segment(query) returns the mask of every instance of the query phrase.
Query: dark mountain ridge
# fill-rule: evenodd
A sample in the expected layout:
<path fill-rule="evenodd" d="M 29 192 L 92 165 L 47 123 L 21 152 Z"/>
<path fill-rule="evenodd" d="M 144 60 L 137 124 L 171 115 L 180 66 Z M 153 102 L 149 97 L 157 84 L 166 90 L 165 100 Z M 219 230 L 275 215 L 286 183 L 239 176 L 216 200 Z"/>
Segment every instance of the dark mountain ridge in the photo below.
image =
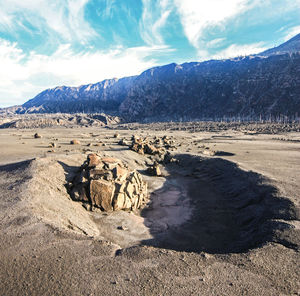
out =
<path fill-rule="evenodd" d="M 46 90 L 19 107 L 14 107 L 12 113 L 75 113 L 79 112 L 90 113 L 104 112 L 118 114 L 128 121 L 208 119 L 216 120 L 225 117 L 247 118 L 251 119 L 266 118 L 280 116 L 300 116 L 300 33 L 293 38 L 279 46 L 256 55 L 223 60 L 212 60 L 199 63 L 195 62 L 178 65 L 174 63 L 167 65 L 148 69 L 138 76 L 128 77 L 120 79 L 109 79 L 98 83 L 85 85 L 78 87 L 68 87 L 64 86 Z"/>
<path fill-rule="evenodd" d="M 290 39 L 284 43 L 278 46 L 267 50 L 259 54 L 261 56 L 267 56 L 281 54 L 296 52 L 299 52 L 300 50 L 300 34 L 297 34 L 297 35 Z"/>
<path fill-rule="evenodd" d="M 277 55 L 267 57 L 249 57 L 180 65 L 172 64 L 165 67 L 173 70 L 173 75 L 165 75 L 166 69 L 157 68 L 148 71 L 135 79 L 135 83 L 127 97 L 120 107 L 120 111 L 123 116 L 131 120 L 141 120 L 148 118 L 154 120 L 162 118 L 170 120 L 209 119 L 216 120 L 224 117 L 246 117 L 253 118 L 284 115 L 291 116 L 300 111 L 300 53 Z"/>
<path fill-rule="evenodd" d="M 121 102 L 125 99 L 132 81 L 136 78 L 134 77 L 127 77 L 119 79 L 109 79 L 93 84 L 89 84 L 76 87 L 72 87 L 62 86 L 51 89 L 48 89 L 42 92 L 32 99 L 23 104 L 20 112 L 31 113 L 55 113 L 59 112 L 64 113 L 77 113 L 75 112 L 91 113 L 95 112 L 117 110 Z"/>

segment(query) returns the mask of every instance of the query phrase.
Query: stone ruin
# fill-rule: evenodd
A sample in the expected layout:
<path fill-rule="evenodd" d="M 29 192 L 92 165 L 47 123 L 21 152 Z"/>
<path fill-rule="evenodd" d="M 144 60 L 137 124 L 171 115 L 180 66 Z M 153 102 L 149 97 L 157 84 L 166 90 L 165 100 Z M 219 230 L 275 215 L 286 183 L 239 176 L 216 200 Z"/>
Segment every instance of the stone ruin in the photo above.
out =
<path fill-rule="evenodd" d="M 147 183 L 142 180 L 142 175 L 135 171 L 130 171 L 126 165 L 119 159 L 108 157 L 101 157 L 96 154 L 88 154 L 87 159 L 81 167 L 79 172 L 73 179 L 69 187 L 69 191 L 71 198 L 75 201 L 80 201 L 93 207 L 99 208 L 103 211 L 109 211 L 126 210 L 131 211 L 139 208 L 146 204 L 148 200 Z"/>

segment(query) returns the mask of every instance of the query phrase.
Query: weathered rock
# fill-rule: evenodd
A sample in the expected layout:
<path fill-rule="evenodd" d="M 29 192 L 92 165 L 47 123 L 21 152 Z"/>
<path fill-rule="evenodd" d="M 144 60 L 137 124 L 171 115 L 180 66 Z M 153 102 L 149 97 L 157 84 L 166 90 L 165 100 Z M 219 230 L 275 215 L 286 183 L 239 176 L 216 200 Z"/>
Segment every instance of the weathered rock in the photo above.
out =
<path fill-rule="evenodd" d="M 212 150 L 204 149 L 202 152 L 202 154 L 209 156 L 213 156 L 217 153 L 216 152 Z"/>
<path fill-rule="evenodd" d="M 80 145 L 80 141 L 76 139 L 74 139 L 70 141 L 70 144 L 73 145 Z"/>
<path fill-rule="evenodd" d="M 114 138 L 119 138 L 120 135 L 117 133 L 115 133 L 114 136 Z"/>
<path fill-rule="evenodd" d="M 169 137 L 165 136 L 161 139 L 161 138 L 156 137 L 152 140 L 148 139 L 147 137 L 143 139 L 133 135 L 132 139 L 132 143 L 130 147 L 130 149 L 142 155 L 146 154 L 158 156 L 157 161 L 162 162 L 166 153 L 166 149 L 175 149 L 174 142 L 174 141 L 169 139 Z"/>
<path fill-rule="evenodd" d="M 95 167 L 99 165 L 101 161 L 100 162 L 100 158 L 97 154 L 93 153 L 90 153 L 92 154 L 89 154 L 87 158 L 88 162 L 88 166 L 91 167 Z"/>
<path fill-rule="evenodd" d="M 36 133 L 34 134 L 34 138 L 38 139 L 36 138 L 42 138 L 42 136 L 40 134 Z"/>
<path fill-rule="evenodd" d="M 102 168 L 96 168 L 98 169 L 94 168 L 96 169 L 91 169 L 89 172 L 89 178 L 92 179 L 99 179 L 103 177 L 107 172 L 108 171 Z"/>
<path fill-rule="evenodd" d="M 117 192 L 125 193 L 126 183 L 127 182 L 120 182 L 116 181 L 115 183 L 116 191 Z"/>
<path fill-rule="evenodd" d="M 119 192 L 119 194 L 118 192 L 114 198 L 113 203 L 113 209 L 114 211 L 118 210 L 122 210 L 124 206 L 125 200 L 125 193 Z"/>
<path fill-rule="evenodd" d="M 101 208 L 106 211 L 111 211 L 113 210 L 112 205 L 113 196 L 115 188 L 111 182 L 103 180 L 91 180 L 90 185 L 90 193 L 91 201 L 93 206 L 97 206 Z"/>
<path fill-rule="evenodd" d="M 114 177 L 117 181 L 124 182 L 126 179 L 128 172 L 128 170 L 119 166 L 118 164 L 113 170 Z"/>
<path fill-rule="evenodd" d="M 148 173 L 154 176 L 161 176 L 161 171 L 158 163 L 156 161 L 152 166 L 147 169 Z"/>
<path fill-rule="evenodd" d="M 144 149 L 145 153 L 153 155 L 156 154 L 160 153 L 159 152 L 159 150 L 155 147 L 152 145 L 148 143 L 146 143 Z"/>
<path fill-rule="evenodd" d="M 124 210 L 131 210 L 132 208 L 132 204 L 131 200 L 127 195 L 126 193 L 125 197 L 125 201 L 123 207 Z"/>
<path fill-rule="evenodd" d="M 140 144 L 136 143 L 135 143 L 131 146 L 131 150 L 132 150 L 142 155 L 144 155 L 144 146 Z"/>
<path fill-rule="evenodd" d="M 125 139 L 121 139 L 118 143 L 118 145 L 124 146 L 128 146 L 130 144 L 127 143 Z"/>
<path fill-rule="evenodd" d="M 133 189 L 135 189 L 132 183 L 128 182 L 126 188 L 126 192 L 127 196 L 131 199 L 133 196 L 135 190 Z"/>
<path fill-rule="evenodd" d="M 90 201 L 92 207 L 97 207 L 105 211 L 120 210 L 133 210 L 139 208 L 147 202 L 147 184 L 142 180 L 142 176 L 136 171 L 130 172 L 126 166 L 121 160 L 109 157 L 99 157 L 96 153 L 92 153 L 87 156 L 87 159 L 81 167 L 81 171 L 74 177 L 72 189 L 70 193 L 73 199 L 79 201 Z"/>

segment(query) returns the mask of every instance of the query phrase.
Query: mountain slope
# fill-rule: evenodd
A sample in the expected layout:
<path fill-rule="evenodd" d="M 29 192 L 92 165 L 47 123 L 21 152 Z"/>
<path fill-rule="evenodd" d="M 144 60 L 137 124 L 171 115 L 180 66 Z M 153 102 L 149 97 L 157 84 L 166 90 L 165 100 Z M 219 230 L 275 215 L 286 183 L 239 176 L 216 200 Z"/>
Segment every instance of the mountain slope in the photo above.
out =
<path fill-rule="evenodd" d="M 88 113 L 101 112 L 112 112 L 120 114 L 127 120 L 160 120 L 219 119 L 224 117 L 243 117 L 255 119 L 281 115 L 292 116 L 300 116 L 300 34 L 280 46 L 253 56 L 224 60 L 213 60 L 200 63 L 171 64 L 150 69 L 137 76 L 107 80 L 94 84 L 85 85 L 78 87 L 58 87 L 46 90 L 27 102 L 19 108 L 10 108 L 16 113 L 69 113 L 84 112 Z"/>
<path fill-rule="evenodd" d="M 300 50 L 300 34 L 298 34 L 286 42 L 274 48 L 270 49 L 267 50 L 257 55 L 263 56 L 266 56 L 282 54 L 288 53 L 299 52 Z"/>
<path fill-rule="evenodd" d="M 22 109 L 29 113 L 50 113 L 61 112 L 65 113 L 84 112 L 96 112 L 117 110 L 119 105 L 125 98 L 131 85 L 131 84 L 135 77 L 127 77 L 120 79 L 110 79 L 94 84 L 83 85 L 78 87 L 69 87 L 63 86 L 45 90 L 29 101 L 22 105 Z"/>
<path fill-rule="evenodd" d="M 125 101 L 121 104 L 120 109 L 123 116 L 132 120 L 142 120 L 145 118 L 160 119 L 202 119 L 206 118 L 215 119 L 225 116 L 257 117 L 271 115 L 277 116 L 281 114 L 293 115 L 298 111 L 300 115 L 300 54 L 286 54 L 267 57 L 247 57 L 239 59 L 212 61 L 179 65 L 174 64 L 149 70 L 138 76 Z"/>

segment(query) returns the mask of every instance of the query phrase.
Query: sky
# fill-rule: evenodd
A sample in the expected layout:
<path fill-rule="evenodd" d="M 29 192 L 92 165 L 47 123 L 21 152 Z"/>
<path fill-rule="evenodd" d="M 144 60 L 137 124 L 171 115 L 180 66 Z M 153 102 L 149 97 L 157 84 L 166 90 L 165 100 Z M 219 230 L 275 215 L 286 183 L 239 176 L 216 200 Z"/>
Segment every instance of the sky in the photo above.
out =
<path fill-rule="evenodd" d="M 136 75 L 151 67 L 173 63 L 180 63 L 213 59 L 219 59 L 257 53 L 282 43 L 300 32 L 300 0 L 0 0 L 0 107 L 22 104 L 47 88 L 63 85 L 72 86 L 98 82 L 105 79 Z"/>

